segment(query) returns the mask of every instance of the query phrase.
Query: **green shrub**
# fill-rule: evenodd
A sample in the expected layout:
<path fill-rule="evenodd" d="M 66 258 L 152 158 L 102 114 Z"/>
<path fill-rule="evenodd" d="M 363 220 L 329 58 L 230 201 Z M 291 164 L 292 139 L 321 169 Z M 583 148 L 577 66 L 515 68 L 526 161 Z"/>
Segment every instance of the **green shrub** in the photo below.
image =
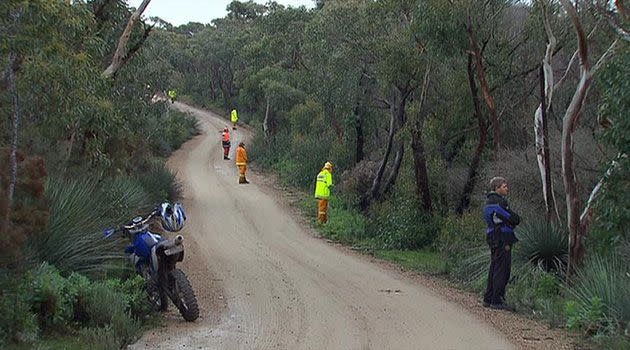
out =
<path fill-rule="evenodd" d="M 138 334 L 140 330 L 140 323 L 132 317 L 126 312 L 118 312 L 113 314 L 111 321 L 111 326 L 114 333 L 116 337 L 122 344 L 126 344 L 132 342 L 136 339 Z"/>
<path fill-rule="evenodd" d="M 438 234 L 438 226 L 436 219 L 423 212 L 419 207 L 416 201 L 412 199 L 399 199 L 393 198 L 392 200 L 374 205 L 372 206 L 367 228 L 368 235 L 375 238 L 381 245 L 383 249 L 418 249 L 431 245 Z"/>
<path fill-rule="evenodd" d="M 280 180 L 287 184 L 295 186 L 299 186 L 302 181 L 306 178 L 306 173 L 297 178 L 295 176 L 299 171 L 299 162 L 289 159 L 283 159 L 276 163 L 272 165 L 272 169 L 278 173 Z"/>
<path fill-rule="evenodd" d="M 474 246 L 448 258 L 448 267 L 451 275 L 458 280 L 463 282 L 477 291 L 483 290 L 485 287 L 485 283 L 487 278 L 490 261 L 490 253 L 487 246 Z"/>
<path fill-rule="evenodd" d="M 543 220 L 535 222 L 529 222 L 519 230 L 518 235 L 520 241 L 515 245 L 514 254 L 514 259 L 515 265 L 531 264 L 539 267 L 545 271 L 564 271 L 567 263 L 568 253 L 568 235 L 563 229 L 548 224 Z"/>
<path fill-rule="evenodd" d="M 74 304 L 77 296 L 76 289 L 71 287 L 66 279 L 60 275 L 59 271 L 53 266 L 43 263 L 37 268 L 30 272 L 26 279 L 30 290 L 29 294 L 31 309 L 37 316 L 41 328 L 45 330 L 51 329 L 58 330 L 64 330 L 72 320 L 74 315 Z"/>
<path fill-rule="evenodd" d="M 89 315 L 90 325 L 98 327 L 104 326 L 111 323 L 114 316 L 118 313 L 124 313 L 128 306 L 124 297 L 118 292 L 113 290 L 105 283 L 96 283 L 91 289 L 87 299 L 86 308 L 87 314 Z"/>
<path fill-rule="evenodd" d="M 142 319 L 151 313 L 151 308 L 147 300 L 147 295 L 145 289 L 145 281 L 140 275 L 133 275 L 133 277 L 124 280 L 118 279 L 109 279 L 104 283 L 108 288 L 120 294 L 126 307 L 126 312 L 127 310 L 134 319 Z"/>
<path fill-rule="evenodd" d="M 112 326 L 108 324 L 108 325 L 101 327 L 96 327 L 84 328 L 79 331 L 79 337 L 83 339 L 86 344 L 90 344 L 90 349 L 105 350 L 113 350 L 121 348 L 121 341 L 117 337 L 114 331 Z"/>
<path fill-rule="evenodd" d="M 606 307 L 600 298 L 596 297 L 593 297 L 586 302 L 566 301 L 567 327 L 573 330 L 581 329 L 590 335 L 604 331 L 610 324 L 610 323 L 605 311 Z"/>
<path fill-rule="evenodd" d="M 103 229 L 123 222 L 133 216 L 143 198 L 142 190 L 138 184 L 119 180 L 108 180 L 102 184 L 108 188 L 100 190 L 95 181 L 78 179 L 74 180 L 55 178 L 48 180 L 46 193 L 49 200 L 50 212 L 48 229 L 36 239 L 29 240 L 26 247 L 31 260 L 36 263 L 46 261 L 63 272 L 69 273 L 74 271 L 90 275 L 97 275 L 119 266 L 123 242 L 115 239 L 105 239 L 102 233 Z"/>
<path fill-rule="evenodd" d="M 88 278 L 74 271 L 67 279 L 68 288 L 72 290 L 75 296 L 74 305 L 73 319 L 80 324 L 86 324 L 89 320 L 89 316 L 87 312 L 87 305 L 93 284 Z"/>
<path fill-rule="evenodd" d="M 34 341 L 38 337 L 39 329 L 36 315 L 31 310 L 31 306 L 29 298 L 29 293 L 30 289 L 26 284 L 21 281 L 21 276 L 11 272 L 2 270 L 0 274 L 0 346 L 14 342 Z"/>
<path fill-rule="evenodd" d="M 564 301 L 560 294 L 561 280 L 557 275 L 543 271 L 542 269 L 529 265 L 524 265 L 521 269 L 513 271 L 513 281 L 507 289 L 506 297 L 508 302 L 521 310 L 530 310 L 535 314 L 547 319 L 551 326 L 556 326 L 561 325 L 565 322 L 564 309 Z"/>
<path fill-rule="evenodd" d="M 95 205 L 102 208 L 103 214 L 101 221 L 108 221 L 112 224 L 121 223 L 126 221 L 139 212 L 147 210 L 151 208 L 153 203 L 150 199 L 141 182 L 129 177 L 120 176 L 118 177 L 105 179 L 99 186 L 97 191 L 98 201 Z"/>
<path fill-rule="evenodd" d="M 197 119 L 189 115 L 169 108 L 167 112 L 154 119 L 149 118 L 143 126 L 148 137 L 151 141 L 151 149 L 154 155 L 165 157 L 169 156 L 172 152 L 180 147 L 183 143 L 199 133 L 200 131 Z"/>
<path fill-rule="evenodd" d="M 480 213 L 466 213 L 461 216 L 450 215 L 446 218 L 441 226 L 436 244 L 440 252 L 446 256 L 450 263 L 454 265 L 458 264 L 462 257 L 470 255 L 470 249 L 482 246 L 486 247 L 485 236 L 486 227 Z"/>
<path fill-rule="evenodd" d="M 152 163 L 149 168 L 141 172 L 137 177 L 138 180 L 144 190 L 148 195 L 147 202 L 154 204 L 167 200 L 173 202 L 181 198 L 183 190 L 181 184 L 174 173 L 161 162 Z"/>
<path fill-rule="evenodd" d="M 572 309 L 570 314 L 571 324 L 577 327 L 585 328 L 589 331 L 597 331 L 608 330 L 612 327 L 615 331 L 627 332 L 630 321 L 630 300 L 628 293 L 630 286 L 629 270 L 627 263 L 614 255 L 604 257 L 595 255 L 588 259 L 584 266 L 576 271 L 575 284 L 568 286 L 569 293 L 574 298 L 574 302 L 570 303 Z"/>
<path fill-rule="evenodd" d="M 333 197 L 329 205 L 328 223 L 320 227 L 326 237 L 348 244 L 355 243 L 366 238 L 365 233 L 365 219 L 363 215 L 355 210 L 344 207 L 340 201 L 337 198 Z M 313 215 L 316 213 L 313 210 Z"/>

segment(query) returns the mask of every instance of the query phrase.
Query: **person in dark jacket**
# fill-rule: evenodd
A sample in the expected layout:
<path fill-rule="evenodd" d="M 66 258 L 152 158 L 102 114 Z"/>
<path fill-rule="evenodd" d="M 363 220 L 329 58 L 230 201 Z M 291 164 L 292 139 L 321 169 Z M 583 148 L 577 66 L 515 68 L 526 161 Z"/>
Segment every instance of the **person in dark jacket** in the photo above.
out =
<path fill-rule="evenodd" d="M 510 208 L 506 197 L 509 190 L 507 179 L 500 177 L 494 177 L 490 182 L 490 191 L 487 195 L 487 199 L 484 211 L 484 219 L 487 225 L 487 240 L 491 253 L 491 260 L 486 289 L 484 294 L 483 305 L 494 309 L 513 310 L 513 308 L 505 303 L 505 294 L 506 286 L 510 278 L 511 268 L 511 253 L 512 247 L 518 240 L 515 235 L 514 230 L 516 226 L 520 223 L 520 217 L 514 212 Z"/>

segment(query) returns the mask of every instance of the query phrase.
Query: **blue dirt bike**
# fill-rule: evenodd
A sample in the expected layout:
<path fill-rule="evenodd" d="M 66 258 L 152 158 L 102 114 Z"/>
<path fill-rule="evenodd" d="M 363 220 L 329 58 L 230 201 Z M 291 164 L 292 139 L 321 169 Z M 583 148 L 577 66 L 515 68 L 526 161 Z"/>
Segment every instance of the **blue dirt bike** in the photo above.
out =
<path fill-rule="evenodd" d="M 117 233 L 131 238 L 133 243 L 125 249 L 125 253 L 128 255 L 138 274 L 144 277 L 149 302 L 155 310 L 162 311 L 167 310 L 169 297 L 186 321 L 195 321 L 199 315 L 198 304 L 194 292 L 188 279 L 184 272 L 176 268 L 176 263 L 183 261 L 184 253 L 183 238 L 180 234 L 173 239 L 167 239 L 149 231 L 149 222 L 153 219 L 159 219 L 164 229 L 171 232 L 180 231 L 185 221 L 185 214 L 180 204 L 163 203 L 144 217 L 138 216 L 126 224 L 116 228 L 111 228 L 104 230 L 104 235 L 109 238 Z"/>

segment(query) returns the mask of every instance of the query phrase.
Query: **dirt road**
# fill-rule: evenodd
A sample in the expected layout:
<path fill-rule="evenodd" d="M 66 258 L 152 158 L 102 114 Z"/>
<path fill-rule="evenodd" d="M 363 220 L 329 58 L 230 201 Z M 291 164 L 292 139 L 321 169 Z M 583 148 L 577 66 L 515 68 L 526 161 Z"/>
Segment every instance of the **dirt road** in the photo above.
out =
<path fill-rule="evenodd" d="M 137 349 L 172 348 L 215 349 L 513 349 L 509 341 L 492 327 L 455 304 L 447 301 L 407 277 L 343 251 L 310 234 L 279 202 L 252 177 L 250 185 L 239 185 L 234 161 L 223 161 L 219 133 L 227 122 L 209 113 L 176 103 L 175 107 L 193 113 L 200 121 L 204 133 L 183 146 L 169 161 L 169 166 L 176 171 L 184 184 L 185 196 L 184 205 L 188 213 L 188 221 L 184 233 L 187 252 L 183 269 L 189 274 L 200 301 L 202 318 L 194 323 L 185 323 L 173 310 L 169 313 L 166 327 L 149 332 L 130 348 Z M 232 134 L 232 145 L 251 136 L 248 131 L 239 129 Z"/>

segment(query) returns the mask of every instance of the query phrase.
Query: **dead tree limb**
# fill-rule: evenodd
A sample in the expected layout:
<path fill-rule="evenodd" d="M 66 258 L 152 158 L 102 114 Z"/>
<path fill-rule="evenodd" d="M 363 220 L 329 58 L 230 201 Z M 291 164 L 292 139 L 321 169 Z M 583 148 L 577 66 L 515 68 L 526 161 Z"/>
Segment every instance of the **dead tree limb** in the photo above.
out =
<path fill-rule="evenodd" d="M 145 10 L 151 0 L 143 0 L 138 8 L 131 16 L 124 30 L 119 39 L 117 48 L 112 58 L 111 63 L 102 74 L 103 77 L 109 78 L 113 78 L 120 69 L 130 58 L 129 53 L 127 50 L 127 45 L 135 23 L 139 21 L 142 14 Z"/>
<path fill-rule="evenodd" d="M 619 154 L 611 163 L 606 173 L 598 182 L 591 192 L 588 199 L 584 209 L 580 217 L 580 226 L 585 227 L 589 227 L 592 220 L 593 209 L 592 206 L 595 201 L 599 195 L 606 179 L 611 176 L 614 170 L 619 166 L 621 161 L 627 161 L 627 154 Z"/>
<path fill-rule="evenodd" d="M 483 57 L 475 36 L 472 23 L 472 19 L 469 17 L 467 28 L 468 36 L 469 38 L 470 52 L 473 56 L 475 60 L 475 65 L 477 69 L 478 78 L 483 97 L 488 109 L 493 130 L 493 144 L 494 150 L 493 150 L 495 157 L 501 146 L 501 134 L 498 117 L 496 109 L 496 104 L 490 90 L 486 77 L 486 73 L 483 64 Z"/>

